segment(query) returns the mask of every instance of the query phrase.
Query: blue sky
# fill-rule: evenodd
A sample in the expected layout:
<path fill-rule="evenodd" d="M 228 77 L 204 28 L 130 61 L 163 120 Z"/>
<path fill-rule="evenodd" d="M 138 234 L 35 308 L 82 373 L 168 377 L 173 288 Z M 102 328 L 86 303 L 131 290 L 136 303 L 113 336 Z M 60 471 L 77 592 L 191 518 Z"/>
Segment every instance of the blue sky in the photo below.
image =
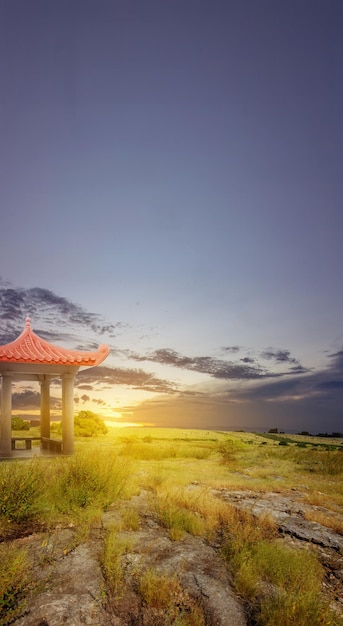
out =
<path fill-rule="evenodd" d="M 70 348 L 108 342 L 112 353 L 105 365 L 111 371 L 83 374 L 86 400 L 77 399 L 82 408 L 100 408 L 109 416 L 146 423 L 222 428 L 279 427 L 288 430 L 342 430 L 343 369 L 342 208 L 343 122 L 343 5 L 339 0 L 241 1 L 168 0 L 0 0 L 1 137 L 0 164 L 1 245 L 0 250 L 1 343 L 16 337 L 29 312 L 34 330 Z"/>

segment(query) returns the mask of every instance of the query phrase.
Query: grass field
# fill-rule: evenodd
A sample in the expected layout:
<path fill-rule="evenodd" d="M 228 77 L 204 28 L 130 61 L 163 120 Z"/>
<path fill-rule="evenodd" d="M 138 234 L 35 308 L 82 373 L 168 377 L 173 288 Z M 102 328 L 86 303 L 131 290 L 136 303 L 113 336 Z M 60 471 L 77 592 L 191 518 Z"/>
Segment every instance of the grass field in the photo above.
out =
<path fill-rule="evenodd" d="M 213 490 L 249 490 L 282 494 L 296 492 L 296 497 L 317 508 L 307 517 L 338 533 L 343 534 L 343 441 L 292 435 L 274 436 L 240 432 L 136 428 L 112 428 L 108 434 L 94 439 L 76 440 L 76 455 L 72 458 L 34 459 L 27 461 L 0 462 L 0 562 L 4 564 L 0 571 L 0 616 L 3 624 L 20 613 L 29 585 L 31 564 L 24 550 L 9 549 L 13 537 L 30 528 L 53 529 L 58 526 L 72 524 L 78 527 L 78 541 L 85 541 L 93 522 L 113 503 L 128 500 L 143 488 L 150 494 L 152 514 L 174 541 L 181 541 L 186 532 L 212 541 L 215 536 L 220 537 L 222 558 L 233 577 L 235 588 L 250 608 L 252 623 L 268 626 L 278 625 L 289 626 L 343 624 L 341 617 L 330 608 L 330 599 L 323 591 L 324 570 L 313 550 L 301 551 L 280 542 L 276 525 L 270 517 L 257 520 L 253 515 L 215 497 Z M 122 546 L 117 544 L 115 534 L 108 537 L 104 548 L 103 565 L 109 585 L 107 593 L 114 593 L 121 583 L 120 558 Z M 140 588 L 146 602 L 153 596 L 154 571 L 141 580 Z M 126 525 L 138 525 L 137 514 L 126 511 Z"/>

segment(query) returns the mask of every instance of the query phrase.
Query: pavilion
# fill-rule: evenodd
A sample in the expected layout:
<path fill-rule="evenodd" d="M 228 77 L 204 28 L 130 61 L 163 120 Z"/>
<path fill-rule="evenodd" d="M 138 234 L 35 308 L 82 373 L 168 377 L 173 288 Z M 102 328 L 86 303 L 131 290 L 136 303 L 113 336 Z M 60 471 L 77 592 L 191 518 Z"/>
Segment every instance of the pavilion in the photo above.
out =
<path fill-rule="evenodd" d="M 0 458 L 9 458 L 13 456 L 16 448 L 16 439 L 12 438 L 11 426 L 12 408 L 12 381 L 38 381 L 41 387 L 40 420 L 41 429 L 40 436 L 41 448 L 69 455 L 74 454 L 74 379 L 80 367 L 91 367 L 96 366 L 103 362 L 109 353 L 109 346 L 101 345 L 96 352 L 70 350 L 51 344 L 40 337 L 32 331 L 29 317 L 27 317 L 24 330 L 13 342 L 0 346 L 1 405 L 0 436 Z M 62 440 L 57 440 L 50 437 L 50 381 L 60 377 L 62 384 Z M 30 450 L 32 438 L 23 438 L 26 442 L 26 448 Z"/>

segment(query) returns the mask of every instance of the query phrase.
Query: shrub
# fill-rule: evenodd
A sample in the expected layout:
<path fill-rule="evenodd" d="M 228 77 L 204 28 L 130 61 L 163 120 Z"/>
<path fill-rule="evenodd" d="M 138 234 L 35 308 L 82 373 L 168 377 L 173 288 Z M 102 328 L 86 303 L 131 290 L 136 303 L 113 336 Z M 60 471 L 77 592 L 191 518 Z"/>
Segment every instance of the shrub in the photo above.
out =
<path fill-rule="evenodd" d="M 94 413 L 90 411 L 81 411 L 74 417 L 74 432 L 75 436 L 80 437 L 91 437 L 99 435 L 107 434 L 108 430 L 103 419 L 98 416 Z M 51 431 L 60 435 L 61 435 L 62 431 L 62 422 L 53 422 L 51 425 Z"/>
<path fill-rule="evenodd" d="M 0 619 L 3 626 L 12 622 L 16 615 L 20 612 L 21 608 L 20 603 L 26 588 L 29 583 L 29 568 L 26 550 L 17 548 L 11 545 L 5 543 L 0 545 L 0 560 L 1 564 L 0 573 Z"/>
<path fill-rule="evenodd" d="M 305 626 L 309 623 L 313 626 L 318 626 L 331 623 L 332 616 L 328 602 L 324 601 L 321 592 L 321 582 L 323 578 L 324 571 L 313 553 L 299 550 L 280 544 L 275 541 L 261 541 L 243 548 L 236 562 L 237 568 L 235 579 L 237 591 L 254 603 L 257 623 L 262 625 L 275 626 L 281 625 L 286 626 Z"/>
<path fill-rule="evenodd" d="M 18 522 L 22 522 L 26 520 L 33 514 L 33 510 L 41 487 L 42 475 L 41 464 L 35 458 L 29 463 L 12 462 L 0 464 L 0 515 L 9 521 Z"/>
<path fill-rule="evenodd" d="M 94 413 L 90 411 L 80 411 L 74 420 L 74 430 L 75 436 L 84 437 L 91 437 L 97 435 L 103 434 L 107 434 L 108 430 L 103 420 L 98 416 Z"/>
<path fill-rule="evenodd" d="M 12 417 L 11 420 L 11 425 L 12 429 L 18 431 L 22 431 L 29 430 L 30 428 L 30 424 L 26 421 L 19 417 Z"/>
<path fill-rule="evenodd" d="M 230 439 L 227 439 L 226 441 L 218 445 L 218 451 L 222 458 L 222 463 L 225 465 L 231 465 L 235 463 L 237 459 L 236 456 L 238 452 L 241 452 L 244 446 L 241 442 Z"/>
<path fill-rule="evenodd" d="M 95 505 L 101 507 L 106 507 L 119 497 L 128 482 L 129 475 L 126 462 L 119 460 L 112 450 L 88 450 L 77 452 L 74 457 L 67 459 L 61 459 L 61 473 L 57 487 L 58 492 L 56 500 L 60 510 L 70 510 L 70 508 L 84 508 L 90 505 Z"/>

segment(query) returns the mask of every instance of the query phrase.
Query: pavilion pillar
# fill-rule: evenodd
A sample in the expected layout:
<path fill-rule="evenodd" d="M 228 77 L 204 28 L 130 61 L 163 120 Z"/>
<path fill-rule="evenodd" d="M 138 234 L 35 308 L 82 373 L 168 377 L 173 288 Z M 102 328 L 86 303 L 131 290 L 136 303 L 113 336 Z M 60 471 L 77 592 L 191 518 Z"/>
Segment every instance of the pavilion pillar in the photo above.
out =
<path fill-rule="evenodd" d="M 1 410 L 0 433 L 0 457 L 8 457 L 12 456 L 11 443 L 11 424 L 12 402 L 11 390 L 12 378 L 10 373 L 2 372 L 1 397 Z"/>
<path fill-rule="evenodd" d="M 50 377 L 45 375 L 40 381 L 41 391 L 41 404 L 40 415 L 41 433 L 41 437 L 50 438 Z"/>
<path fill-rule="evenodd" d="M 62 429 L 63 451 L 64 454 L 70 455 L 74 454 L 74 382 L 75 374 L 70 372 L 62 374 Z"/>

